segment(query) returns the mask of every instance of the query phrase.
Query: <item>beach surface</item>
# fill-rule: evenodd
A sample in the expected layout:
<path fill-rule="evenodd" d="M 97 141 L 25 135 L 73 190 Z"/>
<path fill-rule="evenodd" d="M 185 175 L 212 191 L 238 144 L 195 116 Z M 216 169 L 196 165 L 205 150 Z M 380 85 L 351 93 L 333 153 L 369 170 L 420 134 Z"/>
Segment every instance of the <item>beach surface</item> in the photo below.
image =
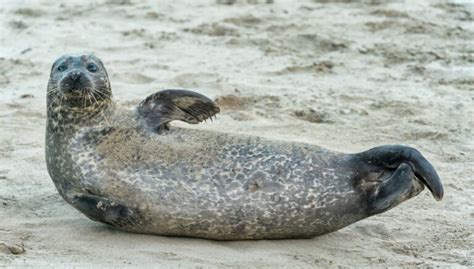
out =
<path fill-rule="evenodd" d="M 380 268 L 393 267 L 416 268 L 473 268 L 474 249 L 474 7 L 471 1 L 248 1 L 126 1 L 5 1 L 0 3 L 0 267 L 27 267 L 32 268 L 71 267 L 253 268 Z M 46 87 L 52 62 L 61 55 L 72 52 L 93 52 L 102 59 L 109 73 L 116 102 L 129 106 L 156 91 L 168 88 L 184 88 L 197 91 L 218 101 L 222 111 L 214 121 L 188 127 L 253 135 L 282 140 L 307 142 L 342 152 L 357 152 L 382 144 L 405 144 L 419 149 L 435 166 L 445 186 L 445 198 L 437 203 L 427 190 L 389 211 L 356 223 L 334 233 L 307 240 L 272 240 L 227 242 L 133 234 L 118 231 L 90 220 L 63 201 L 56 190 L 46 170 L 44 147 L 46 112 Z"/>

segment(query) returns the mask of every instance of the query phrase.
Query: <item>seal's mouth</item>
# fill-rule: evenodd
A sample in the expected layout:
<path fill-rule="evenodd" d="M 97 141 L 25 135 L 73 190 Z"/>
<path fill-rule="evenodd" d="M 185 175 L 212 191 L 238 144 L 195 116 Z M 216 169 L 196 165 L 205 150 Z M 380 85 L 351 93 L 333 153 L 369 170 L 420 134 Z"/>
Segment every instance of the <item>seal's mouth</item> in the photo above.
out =
<path fill-rule="evenodd" d="M 60 86 L 60 90 L 64 95 L 65 97 L 74 98 L 78 98 L 86 96 L 93 88 L 93 83 L 89 76 L 81 71 L 71 71 L 61 80 L 59 86 Z"/>

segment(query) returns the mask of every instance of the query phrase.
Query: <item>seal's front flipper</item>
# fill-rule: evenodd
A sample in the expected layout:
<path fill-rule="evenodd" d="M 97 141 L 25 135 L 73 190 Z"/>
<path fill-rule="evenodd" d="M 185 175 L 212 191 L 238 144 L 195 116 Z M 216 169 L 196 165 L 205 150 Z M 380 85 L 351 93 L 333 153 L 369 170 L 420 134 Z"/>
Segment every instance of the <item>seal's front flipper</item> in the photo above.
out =
<path fill-rule="evenodd" d="M 377 214 L 386 211 L 418 193 L 424 189 L 424 185 L 414 180 L 415 175 L 412 169 L 408 164 L 401 163 L 392 175 L 381 183 L 373 193 L 373 194 L 368 200 L 370 215 Z"/>
<path fill-rule="evenodd" d="M 138 211 L 125 206 L 106 198 L 88 194 L 80 194 L 74 196 L 71 202 L 73 206 L 91 219 L 97 221 L 109 224 L 118 228 L 127 228 L 141 224 L 141 218 Z"/>
<path fill-rule="evenodd" d="M 168 123 L 174 120 L 180 120 L 192 124 L 196 124 L 210 118 L 218 113 L 220 110 L 216 103 L 210 99 L 198 93 L 186 90 L 164 90 L 151 95 L 142 101 L 137 108 L 137 113 L 140 118 L 144 120 L 145 124 L 151 129 L 158 132 L 169 128 Z"/>

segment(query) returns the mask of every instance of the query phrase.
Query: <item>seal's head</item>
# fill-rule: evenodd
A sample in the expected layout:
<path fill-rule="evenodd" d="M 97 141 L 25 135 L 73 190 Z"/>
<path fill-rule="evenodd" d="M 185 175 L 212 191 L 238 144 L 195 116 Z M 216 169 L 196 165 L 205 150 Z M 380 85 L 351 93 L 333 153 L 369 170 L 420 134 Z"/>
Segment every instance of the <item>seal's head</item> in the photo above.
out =
<path fill-rule="evenodd" d="M 87 110 L 93 107 L 101 106 L 111 102 L 112 94 L 110 84 L 107 72 L 104 66 L 98 57 L 90 54 L 83 54 L 73 55 L 69 54 L 59 57 L 53 64 L 48 85 L 48 110 L 52 107 L 68 108 L 76 111 Z M 54 106 L 50 103 L 57 103 L 58 105 Z"/>

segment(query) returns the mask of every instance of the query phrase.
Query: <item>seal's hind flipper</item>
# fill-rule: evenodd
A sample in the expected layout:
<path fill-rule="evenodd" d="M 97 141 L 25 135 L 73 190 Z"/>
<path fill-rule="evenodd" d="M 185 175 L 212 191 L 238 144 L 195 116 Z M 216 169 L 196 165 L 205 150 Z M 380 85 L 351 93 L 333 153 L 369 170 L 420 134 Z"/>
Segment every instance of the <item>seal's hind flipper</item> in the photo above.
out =
<path fill-rule="evenodd" d="M 398 167 L 388 179 L 381 183 L 369 200 L 369 213 L 372 215 L 381 213 L 394 207 L 409 197 L 416 195 L 417 191 L 421 191 L 424 188 L 423 185 L 419 185 L 420 190 L 413 183 L 413 179 L 415 175 L 409 164 L 403 163 L 398 166 Z"/>
<path fill-rule="evenodd" d="M 74 207 L 93 220 L 106 223 L 115 227 L 125 229 L 141 224 L 142 219 L 138 211 L 106 198 L 88 194 L 79 194 L 74 196 L 71 202 Z"/>
<path fill-rule="evenodd" d="M 396 169 L 402 162 L 410 165 L 417 178 L 421 180 L 429 189 L 436 200 L 441 200 L 444 192 L 441 181 L 435 169 L 423 156 L 418 150 L 410 147 L 398 145 L 386 145 L 373 148 L 367 151 L 357 154 L 365 163 L 371 166 L 388 168 L 389 169 Z"/>
<path fill-rule="evenodd" d="M 187 90 L 163 90 L 149 96 L 141 102 L 137 108 L 137 113 L 144 121 L 147 126 L 156 132 L 168 128 L 168 122 L 175 120 L 180 120 L 192 124 L 196 124 L 210 118 L 219 112 L 220 110 L 216 103 L 203 95 Z"/>

